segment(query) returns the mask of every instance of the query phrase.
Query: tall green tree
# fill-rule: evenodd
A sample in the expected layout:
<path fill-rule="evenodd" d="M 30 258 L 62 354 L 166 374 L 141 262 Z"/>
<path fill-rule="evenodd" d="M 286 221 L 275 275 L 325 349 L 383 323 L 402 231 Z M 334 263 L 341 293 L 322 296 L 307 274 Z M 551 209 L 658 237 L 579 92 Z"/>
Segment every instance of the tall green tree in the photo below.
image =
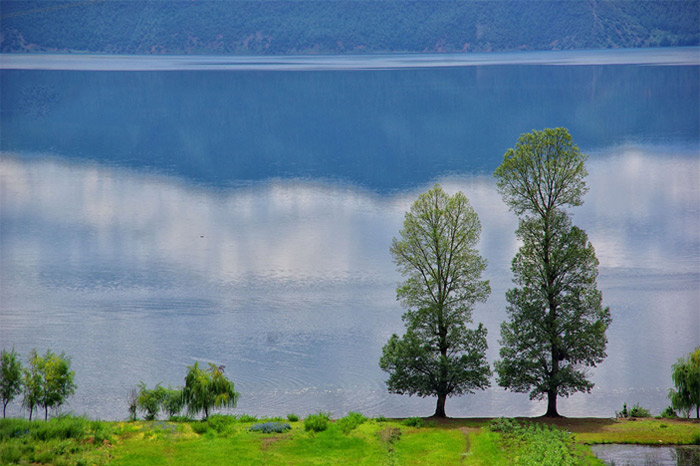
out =
<path fill-rule="evenodd" d="M 13 348 L 10 352 L 3 348 L 0 357 L 0 394 L 3 404 L 3 419 L 6 415 L 6 406 L 22 391 L 22 364 L 18 354 Z"/>
<path fill-rule="evenodd" d="M 481 227 L 478 217 L 464 194 L 459 192 L 452 196 L 447 195 L 438 184 L 420 196 L 406 213 L 400 239 L 393 238 L 391 253 L 397 268 L 406 279 L 397 290 L 397 298 L 406 310 L 402 317 L 407 330 L 402 338 L 394 334 L 385 346 L 379 364 L 390 375 L 386 385 L 391 393 L 414 395 L 422 397 L 437 396 L 435 417 L 446 417 L 445 406 L 447 397 L 468 393 L 489 387 L 490 370 L 485 355 L 487 347 L 485 328 L 480 323 L 475 330 L 466 326 L 472 322 L 472 311 L 476 302 L 485 302 L 490 293 L 489 282 L 480 278 L 487 265 L 477 250 Z"/>
<path fill-rule="evenodd" d="M 209 412 L 212 408 L 235 407 L 240 394 L 234 390 L 234 383 L 227 378 L 224 374 L 224 367 L 209 363 L 209 367 L 205 369 L 201 368 L 197 361 L 193 366 L 188 366 L 188 372 L 185 378 L 185 386 L 182 391 L 182 395 L 185 402 L 187 404 L 188 412 L 193 415 L 203 411 L 203 419 L 208 418 Z"/>
<path fill-rule="evenodd" d="M 501 360 L 494 364 L 499 385 L 516 392 L 529 392 L 531 399 L 548 399 L 546 416 L 557 417 L 557 396 L 567 396 L 577 391 L 589 392 L 593 385 L 587 378 L 586 368 L 595 366 L 606 357 L 607 338 L 605 333 L 611 322 L 610 310 L 602 306 L 602 295 L 597 289 L 598 262 L 594 250 L 584 231 L 572 225 L 565 208 L 581 205 L 583 196 L 587 191 L 585 162 L 586 158 L 573 143 L 567 129 L 555 128 L 521 135 L 515 147 L 505 153 L 504 160 L 494 173 L 498 189 L 506 203 L 521 218 L 516 235 L 523 243 L 512 263 L 515 287 L 506 293 L 508 318 L 501 326 Z"/>
<path fill-rule="evenodd" d="M 700 419 L 700 345 L 685 358 L 679 358 L 677 362 L 672 366 L 672 378 L 675 388 L 669 391 L 669 396 L 672 408 L 679 411 L 684 411 L 688 414 L 694 407 L 696 412 L 696 417 Z"/>
<path fill-rule="evenodd" d="M 29 357 L 29 368 L 24 371 L 25 398 L 23 403 L 30 411 L 30 420 L 35 407 L 43 407 L 45 412 L 45 419 L 48 419 L 48 408 L 57 408 L 64 404 L 68 397 L 72 395 L 77 387 L 74 381 L 75 372 L 70 370 L 71 360 L 63 353 L 58 355 L 49 350 L 42 356 L 38 354 L 36 350 L 31 350 Z"/>

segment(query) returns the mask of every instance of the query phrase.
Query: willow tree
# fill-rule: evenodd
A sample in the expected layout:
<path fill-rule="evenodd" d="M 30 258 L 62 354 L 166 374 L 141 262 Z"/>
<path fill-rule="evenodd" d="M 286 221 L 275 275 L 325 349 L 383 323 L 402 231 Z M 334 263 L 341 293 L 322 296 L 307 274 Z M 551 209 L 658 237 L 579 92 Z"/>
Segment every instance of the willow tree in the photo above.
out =
<path fill-rule="evenodd" d="M 589 392 L 594 385 L 588 378 L 586 368 L 595 366 L 605 358 L 607 341 L 605 333 L 611 321 L 609 309 L 602 306 L 602 294 L 597 289 L 598 262 L 594 249 L 583 230 L 572 225 L 566 208 L 581 205 L 583 196 L 587 191 L 585 162 L 586 158 L 573 143 L 567 129 L 555 128 L 521 135 L 515 147 L 505 153 L 504 160 L 494 173 L 498 189 L 506 203 L 521 218 L 516 235 L 522 244 L 512 263 L 515 287 L 506 293 L 508 319 L 501 325 L 500 360 L 494 364 L 499 385 L 516 392 L 529 392 L 531 399 L 548 399 L 546 416 L 557 417 L 557 397 L 579 392 Z"/>
<path fill-rule="evenodd" d="M 182 398 L 187 405 L 188 412 L 193 415 L 203 411 L 203 419 L 208 418 L 210 410 L 214 408 L 235 407 L 240 394 L 234 390 L 234 383 L 227 378 L 224 374 L 224 367 L 209 363 L 209 367 L 205 369 L 199 367 L 198 361 L 192 366 L 188 366 L 188 372 L 185 378 L 185 385 L 182 391 Z"/>
<path fill-rule="evenodd" d="M 675 388 L 669 391 L 669 396 L 673 409 L 690 414 L 691 409 L 695 408 L 696 417 L 700 420 L 700 345 L 685 358 L 680 358 L 672 367 L 672 377 Z"/>
<path fill-rule="evenodd" d="M 478 217 L 463 193 L 459 192 L 452 196 L 447 195 L 438 184 L 420 196 L 406 214 L 400 239 L 393 238 L 391 253 L 398 269 L 406 279 L 397 290 L 397 298 L 406 310 L 403 315 L 406 331 L 402 338 L 394 334 L 384 347 L 379 366 L 390 375 L 386 385 L 391 393 L 422 396 L 437 396 L 435 417 L 445 417 L 446 397 L 472 392 L 489 386 L 490 369 L 485 356 L 487 345 L 485 328 L 480 324 L 475 328 L 468 328 L 475 303 L 486 301 L 490 292 L 489 282 L 480 279 L 487 263 L 477 250 L 481 227 Z"/>

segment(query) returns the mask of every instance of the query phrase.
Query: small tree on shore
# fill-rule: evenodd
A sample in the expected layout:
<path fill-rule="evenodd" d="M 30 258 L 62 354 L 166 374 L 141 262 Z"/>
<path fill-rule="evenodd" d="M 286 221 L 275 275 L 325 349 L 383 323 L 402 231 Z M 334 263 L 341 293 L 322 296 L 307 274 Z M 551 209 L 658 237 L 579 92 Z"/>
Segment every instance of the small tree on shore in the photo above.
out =
<path fill-rule="evenodd" d="M 185 386 L 182 391 L 183 399 L 187 406 L 188 412 L 192 415 L 202 412 L 204 420 L 208 418 L 210 410 L 214 408 L 235 407 L 240 394 L 234 390 L 234 384 L 224 374 L 224 366 L 220 366 L 210 363 L 208 369 L 201 369 L 197 361 L 193 366 L 188 366 L 188 373 L 185 378 Z"/>
<path fill-rule="evenodd" d="M 679 358 L 677 362 L 672 366 L 672 377 L 675 387 L 669 391 L 669 396 L 672 408 L 678 411 L 688 413 L 695 407 L 696 417 L 700 419 L 700 347 L 697 348 L 685 358 Z"/>
<path fill-rule="evenodd" d="M 159 384 L 156 385 L 154 389 L 148 389 L 144 382 L 140 382 L 139 387 L 136 405 L 144 414 L 144 418 L 147 420 L 153 420 L 157 418 L 162 406 L 162 404 L 165 398 L 165 389 Z"/>
<path fill-rule="evenodd" d="M 42 357 L 35 349 L 30 352 L 29 359 L 29 368 L 24 370 L 24 381 L 25 391 L 24 404 L 29 410 L 31 420 L 33 410 L 38 407 L 43 407 L 45 412 L 45 420 L 48 420 L 48 408 L 59 408 L 75 391 L 77 387 L 73 380 L 75 372 L 70 370 L 71 360 L 62 353 L 58 355 L 49 350 Z"/>
<path fill-rule="evenodd" d="M 6 415 L 6 406 L 22 391 L 22 364 L 18 355 L 13 348 L 11 351 L 3 349 L 1 354 L 0 373 L 0 394 L 3 404 L 3 419 Z"/>

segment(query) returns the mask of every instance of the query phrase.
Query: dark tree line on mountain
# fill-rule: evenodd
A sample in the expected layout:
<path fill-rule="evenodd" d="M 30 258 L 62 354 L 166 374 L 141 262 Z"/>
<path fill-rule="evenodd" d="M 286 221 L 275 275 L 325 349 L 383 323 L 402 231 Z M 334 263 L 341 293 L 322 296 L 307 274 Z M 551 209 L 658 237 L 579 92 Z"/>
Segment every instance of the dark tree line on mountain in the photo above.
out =
<path fill-rule="evenodd" d="M 21 1 L 1 2 L 0 47 L 1 52 L 69 51 L 138 54 L 260 54 L 489 51 L 621 48 L 696 45 L 700 43 L 700 4 L 697 0 L 633 1 L 624 0 L 588 1 L 581 0 L 530 2 L 512 0 L 460 1 L 347 1 L 272 0 L 268 1 L 91 0 Z"/>

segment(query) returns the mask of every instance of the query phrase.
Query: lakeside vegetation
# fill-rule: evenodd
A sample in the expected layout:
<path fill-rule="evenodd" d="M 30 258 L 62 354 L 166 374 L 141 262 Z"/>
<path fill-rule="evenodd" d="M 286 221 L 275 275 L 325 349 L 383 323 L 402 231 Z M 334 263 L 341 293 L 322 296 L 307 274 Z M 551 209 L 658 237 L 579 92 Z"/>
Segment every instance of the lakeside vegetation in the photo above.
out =
<path fill-rule="evenodd" d="M 697 1 L 643 1 L 611 0 L 592 2 L 578 0 L 535 2 L 500 0 L 445 2 L 398 0 L 376 1 L 337 0 L 331 1 L 208 1 L 92 0 L 77 2 L 72 0 L 16 1 L 1 2 L 1 30 L 0 50 L 4 53 L 19 52 L 64 52 L 68 51 L 131 54 L 272 54 L 398 52 L 436 52 L 591 49 L 697 45 L 700 41 L 700 26 L 697 21 L 700 5 Z"/>
<path fill-rule="evenodd" d="M 383 465 L 548 465 L 601 465 L 587 445 L 602 443 L 630 443 L 652 445 L 700 445 L 700 423 L 689 420 L 644 419 L 637 420 L 588 418 L 572 419 L 430 419 L 414 418 L 404 419 L 366 418 L 357 412 L 327 423 L 324 429 L 307 428 L 306 422 L 284 418 L 260 419 L 250 416 L 211 415 L 207 421 L 194 420 L 109 422 L 66 416 L 44 421 L 30 421 L 22 419 L 5 419 L 0 422 L 0 464 L 113 465 L 266 464 L 271 465 L 334 464 Z M 268 430 L 258 427 L 266 424 L 276 424 L 287 427 L 277 430 Z"/>

